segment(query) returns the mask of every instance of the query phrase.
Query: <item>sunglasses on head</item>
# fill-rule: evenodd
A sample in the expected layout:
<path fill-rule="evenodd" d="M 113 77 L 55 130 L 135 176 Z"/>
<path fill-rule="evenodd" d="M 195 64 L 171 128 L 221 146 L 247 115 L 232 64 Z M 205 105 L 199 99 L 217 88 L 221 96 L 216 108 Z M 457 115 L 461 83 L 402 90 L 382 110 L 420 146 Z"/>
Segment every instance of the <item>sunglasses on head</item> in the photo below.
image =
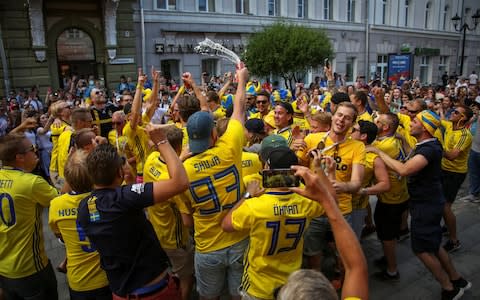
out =
<path fill-rule="evenodd" d="M 96 91 L 95 94 L 98 95 L 102 95 L 105 94 L 101 91 Z"/>

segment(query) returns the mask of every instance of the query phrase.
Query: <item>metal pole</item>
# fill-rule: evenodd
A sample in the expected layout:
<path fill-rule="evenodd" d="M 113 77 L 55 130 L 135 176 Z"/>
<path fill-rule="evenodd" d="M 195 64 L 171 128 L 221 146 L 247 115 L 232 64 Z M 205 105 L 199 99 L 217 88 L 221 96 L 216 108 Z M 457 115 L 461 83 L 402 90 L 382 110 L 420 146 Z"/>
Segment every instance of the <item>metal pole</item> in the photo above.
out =
<path fill-rule="evenodd" d="M 365 14 L 366 14 L 365 19 L 365 79 L 367 83 L 370 77 L 369 62 L 369 1 L 367 0 L 365 1 L 366 5 L 366 9 Z"/>
<path fill-rule="evenodd" d="M 141 43 L 142 63 L 142 69 L 145 74 L 146 72 L 146 66 L 145 47 L 146 49 L 145 42 L 145 24 L 144 13 L 143 0 L 139 0 L 140 6 L 141 24 Z"/>
<path fill-rule="evenodd" d="M 4 46 L 3 41 L 2 31 L 1 24 L 0 25 L 0 55 L 2 63 L 3 69 L 3 73 L 5 89 L 5 98 L 9 99 L 8 98 L 9 93 L 10 89 L 10 82 L 9 78 L 8 65 Z"/>
<path fill-rule="evenodd" d="M 460 60 L 460 76 L 464 76 L 463 75 L 464 57 L 465 47 L 466 36 L 467 24 L 463 24 L 462 26 L 463 32 L 462 49 Z"/>

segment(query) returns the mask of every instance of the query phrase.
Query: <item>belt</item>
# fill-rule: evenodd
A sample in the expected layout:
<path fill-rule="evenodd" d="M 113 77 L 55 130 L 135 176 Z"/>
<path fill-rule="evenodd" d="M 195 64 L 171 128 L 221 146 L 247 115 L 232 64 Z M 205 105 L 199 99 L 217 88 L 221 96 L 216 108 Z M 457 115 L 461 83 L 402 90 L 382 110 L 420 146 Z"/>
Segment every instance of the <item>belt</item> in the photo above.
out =
<path fill-rule="evenodd" d="M 144 287 L 138 288 L 128 295 L 131 296 L 135 296 L 137 297 L 145 295 L 162 290 L 164 288 L 168 285 L 169 279 L 170 277 L 168 273 L 163 279 L 156 283 L 152 285 Z"/>

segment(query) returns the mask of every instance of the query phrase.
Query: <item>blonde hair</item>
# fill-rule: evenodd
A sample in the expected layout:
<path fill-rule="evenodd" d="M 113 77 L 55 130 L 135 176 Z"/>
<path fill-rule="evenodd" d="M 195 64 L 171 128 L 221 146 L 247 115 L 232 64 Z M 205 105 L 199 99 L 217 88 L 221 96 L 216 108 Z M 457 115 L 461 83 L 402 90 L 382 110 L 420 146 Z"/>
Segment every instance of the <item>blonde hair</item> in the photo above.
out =
<path fill-rule="evenodd" d="M 318 112 L 312 115 L 311 116 L 311 120 L 313 120 L 319 122 L 320 124 L 327 125 L 331 125 L 331 120 L 332 116 L 331 113 L 327 112 Z"/>
<path fill-rule="evenodd" d="M 66 182 L 69 184 L 73 191 L 79 193 L 83 193 L 90 192 L 93 187 L 93 182 L 89 174 L 86 162 L 87 158 L 87 152 L 81 149 L 75 151 L 70 154 L 66 164 L 64 174 Z"/>

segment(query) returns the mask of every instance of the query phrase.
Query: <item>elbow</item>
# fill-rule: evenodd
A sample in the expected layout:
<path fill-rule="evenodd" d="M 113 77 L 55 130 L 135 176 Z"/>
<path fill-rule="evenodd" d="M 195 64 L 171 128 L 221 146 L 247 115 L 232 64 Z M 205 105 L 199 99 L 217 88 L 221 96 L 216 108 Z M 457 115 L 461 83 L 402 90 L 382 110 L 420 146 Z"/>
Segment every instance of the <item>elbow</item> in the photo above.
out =
<path fill-rule="evenodd" d="M 182 192 L 186 190 L 190 187 L 190 183 L 185 173 L 183 177 L 182 175 L 181 178 L 177 183 L 180 190 L 180 192 Z"/>
<path fill-rule="evenodd" d="M 226 232 L 233 232 L 235 231 L 231 223 L 231 215 L 229 214 L 227 214 L 223 220 L 221 226 L 223 231 Z"/>

